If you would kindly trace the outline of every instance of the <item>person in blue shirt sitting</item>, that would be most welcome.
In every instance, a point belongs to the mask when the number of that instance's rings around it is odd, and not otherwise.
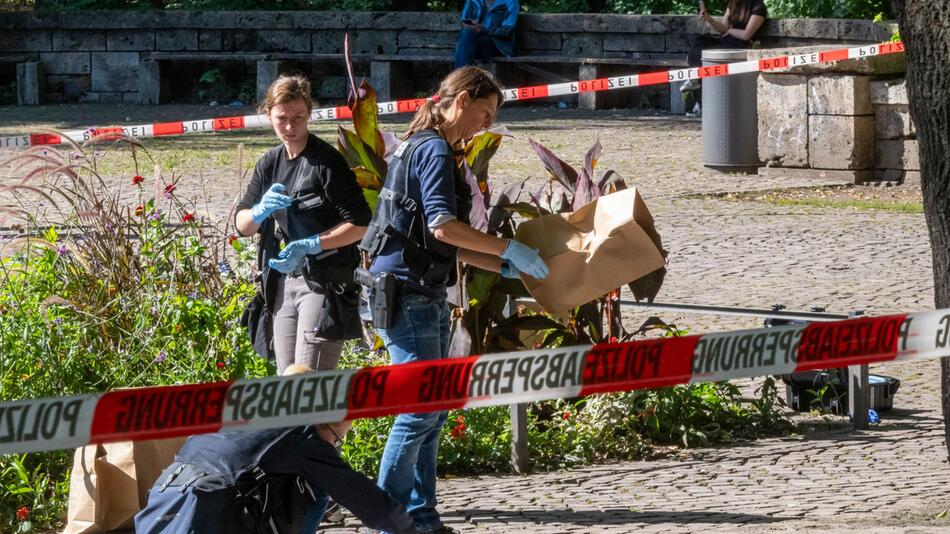
[[[466,0],[461,16],[462,29],[457,43],[455,57],[455,68],[473,64],[476,58],[483,60],[499,55],[512,56],[514,47],[514,30],[520,8],[518,0]]]

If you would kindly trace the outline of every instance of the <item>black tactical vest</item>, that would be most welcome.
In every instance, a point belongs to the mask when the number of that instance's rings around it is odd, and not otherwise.
[[[415,149],[424,142],[433,139],[445,140],[435,130],[427,129],[414,134],[399,146],[390,162],[384,187],[380,192],[376,211],[360,246],[373,260],[392,238],[403,246],[402,258],[415,280],[424,286],[443,287],[457,282],[457,247],[438,241],[429,229],[422,208],[408,193],[409,189],[410,161]],[[471,190],[456,165],[452,178],[455,182],[457,220],[468,224],[471,207]]]

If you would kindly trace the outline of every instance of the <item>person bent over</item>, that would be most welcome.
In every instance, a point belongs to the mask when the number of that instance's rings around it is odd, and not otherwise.
[[[201,534],[234,533],[312,534],[329,497],[349,510],[368,527],[403,534],[417,533],[413,521],[402,506],[365,476],[354,470],[341,459],[336,448],[350,426],[350,422],[199,435],[188,439],[170,466],[165,469],[149,492],[147,505],[134,519],[137,534]]]

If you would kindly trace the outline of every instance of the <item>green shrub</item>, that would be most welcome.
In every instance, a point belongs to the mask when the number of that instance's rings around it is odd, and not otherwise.
[[[41,149],[28,151],[13,162],[26,179],[7,193],[16,196],[19,205],[29,205],[29,195],[55,207],[44,216],[39,204],[34,212],[18,212],[23,236],[0,242],[0,401],[98,392],[120,387],[199,382],[269,375],[268,364],[254,354],[238,319],[253,290],[245,268],[236,270],[228,263],[236,257],[248,258],[254,253],[235,240],[227,256],[229,239],[222,231],[209,227],[194,214],[194,206],[178,196],[174,181],[146,185],[140,176],[128,178],[138,193],[137,206],[122,205],[96,175],[97,157],[72,146],[72,150]],[[54,526],[64,517],[70,451],[61,451],[0,458],[0,524],[24,528],[14,512],[26,505],[33,528]],[[126,142],[135,157],[142,157],[143,151]],[[157,198],[146,193],[149,189],[162,192]],[[11,214],[0,210],[0,220]]]

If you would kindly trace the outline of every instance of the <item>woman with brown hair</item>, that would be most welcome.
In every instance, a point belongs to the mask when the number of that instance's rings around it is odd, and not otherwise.
[[[455,160],[463,142],[491,124],[504,96],[489,72],[470,66],[455,70],[441,82],[437,94],[416,113],[403,144],[394,153],[376,212],[360,246],[373,261],[369,271],[372,278],[371,306],[375,311],[373,320],[394,364],[448,358],[449,318],[445,289],[456,282],[459,261],[515,278],[521,273],[538,278],[547,277],[548,269],[536,250],[513,240],[505,240],[476,230],[467,223],[471,205],[471,193]],[[403,414],[397,416],[382,456],[378,484],[406,507],[420,532],[455,532],[443,524],[436,509],[436,467],[440,430],[446,419],[446,412]]]
[[[730,0],[723,16],[717,19],[709,14],[704,2],[700,0],[699,5],[699,14],[700,20],[710,25],[718,35],[701,35],[699,41],[691,47],[687,57],[689,66],[694,67],[702,66],[702,51],[709,49],[746,49],[751,48],[753,38],[766,21],[767,17],[767,10],[764,0]],[[691,79],[684,83],[680,89],[684,93],[699,89],[700,85],[699,80]],[[701,101],[697,98],[697,104]]]
[[[358,337],[359,326],[357,289],[353,281],[353,271],[359,263],[359,252],[354,244],[362,237],[371,217],[371,212],[353,173],[340,153],[332,146],[308,132],[307,126],[313,106],[310,82],[304,77],[282,75],[270,85],[259,111],[268,117],[282,144],[266,152],[257,163],[248,189],[236,208],[235,227],[242,235],[261,234],[258,259],[265,301],[273,313],[273,350],[279,373],[292,364],[300,364],[316,370],[328,370],[336,367],[344,338]],[[352,307],[347,306],[345,297],[351,297]]]

